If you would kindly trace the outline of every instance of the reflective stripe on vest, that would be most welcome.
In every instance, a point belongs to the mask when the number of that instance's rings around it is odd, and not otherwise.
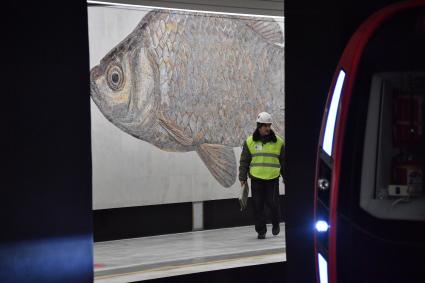
[[[250,175],[257,178],[267,180],[278,178],[280,175],[280,167],[281,169],[279,158],[282,146],[284,145],[283,139],[276,135],[277,141],[275,142],[269,142],[264,144],[260,141],[254,141],[251,135],[246,141],[248,148],[251,154],[252,158],[250,166]]]

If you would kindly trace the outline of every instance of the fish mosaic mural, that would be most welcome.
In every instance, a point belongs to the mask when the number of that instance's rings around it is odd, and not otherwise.
[[[234,184],[237,174],[237,165],[233,148],[241,146],[247,136],[251,134],[255,128],[255,118],[259,112],[266,111],[273,115],[273,129],[282,135],[284,128],[284,61],[283,34],[279,24],[271,18],[244,17],[177,11],[152,10],[144,16],[135,29],[105,56],[91,71],[91,97],[104,116],[112,123],[123,131],[162,150],[172,152],[183,152],[196,151],[215,179],[224,187],[229,187]]]

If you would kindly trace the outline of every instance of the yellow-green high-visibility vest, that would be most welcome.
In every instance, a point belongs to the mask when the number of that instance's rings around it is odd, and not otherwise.
[[[276,135],[277,141],[275,142],[269,142],[264,144],[260,141],[254,141],[252,136],[248,137],[246,141],[249,150],[251,154],[252,158],[250,166],[250,175],[257,178],[265,180],[269,180],[277,178],[280,176],[280,170],[281,168],[279,158],[282,146],[284,145],[283,139]]]

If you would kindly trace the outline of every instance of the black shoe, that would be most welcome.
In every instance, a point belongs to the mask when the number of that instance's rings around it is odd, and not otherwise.
[[[272,227],[272,234],[276,236],[277,235],[280,233],[280,228],[279,224],[277,225]]]
[[[260,239],[265,239],[265,233],[259,233],[257,238]]]

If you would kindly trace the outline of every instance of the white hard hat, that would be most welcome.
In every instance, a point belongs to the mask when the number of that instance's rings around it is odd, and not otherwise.
[[[256,122],[258,123],[271,124],[272,122],[272,117],[269,113],[265,112],[262,112],[258,114]]]

